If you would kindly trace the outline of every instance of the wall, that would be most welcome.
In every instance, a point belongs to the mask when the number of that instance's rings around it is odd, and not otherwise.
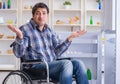
[[[120,0],[115,0],[116,2],[116,84],[119,84],[120,82]]]

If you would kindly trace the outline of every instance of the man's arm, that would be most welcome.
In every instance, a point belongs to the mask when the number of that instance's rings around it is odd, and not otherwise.
[[[20,39],[24,38],[23,37],[22,31],[20,29],[13,27],[15,26],[9,25],[8,24],[8,28],[15,33],[16,33],[17,37]]]
[[[87,32],[83,30],[84,31],[78,31],[71,34],[64,42],[60,43],[60,42],[56,35],[54,33],[53,36],[53,40],[54,50],[57,56],[59,56],[67,50],[71,43],[73,39],[77,37],[85,34]]]
[[[75,32],[72,34],[67,38],[69,42],[70,40],[70,42],[75,38],[85,34],[87,32],[84,30],[81,31],[80,29],[79,31]]]
[[[15,26],[9,25],[8,24],[8,28],[15,33],[16,33],[17,37],[16,36],[15,42],[14,40],[12,47],[13,45],[13,51],[16,57],[20,57],[24,56],[26,51],[26,46],[27,48],[29,39],[27,37],[23,37],[23,32],[18,28],[13,27]]]

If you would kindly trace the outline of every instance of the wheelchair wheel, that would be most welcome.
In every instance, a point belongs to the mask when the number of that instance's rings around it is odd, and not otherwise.
[[[25,72],[21,71],[13,71],[9,73],[5,78],[2,83],[3,84],[32,84],[32,82],[30,78]]]

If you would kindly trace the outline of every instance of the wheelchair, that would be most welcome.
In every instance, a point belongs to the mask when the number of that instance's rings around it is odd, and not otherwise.
[[[24,61],[23,59],[19,59],[21,60],[20,70],[11,71],[4,79],[2,83],[3,84],[58,84],[58,81],[50,79],[49,76],[49,68],[48,63],[44,60],[45,61],[37,60],[30,60]],[[23,65],[26,64],[31,64],[29,65],[34,64],[38,64],[39,63],[45,63],[46,67],[46,69],[43,69],[39,70],[30,68],[28,69],[23,68]],[[71,58],[61,58],[56,60],[62,60],[66,59],[71,60]],[[75,79],[73,75],[73,77],[73,82]],[[40,74],[40,76],[37,76],[37,74]],[[35,80],[37,83],[34,83]]]
[[[49,77],[49,68],[48,63],[44,60],[45,61],[37,60],[31,60],[23,61],[23,59],[19,59],[21,60],[20,70],[11,71],[4,79],[2,83],[3,84],[36,84],[36,83],[33,82],[36,81],[37,81],[37,84],[41,84],[45,83],[46,84],[56,84],[59,82],[51,80]],[[31,68],[27,69],[23,68],[23,65],[28,64],[30,65],[33,64],[43,63],[44,62],[46,66],[46,69],[43,69],[39,70],[35,69],[34,70]],[[37,76],[37,74],[40,74],[40,76]]]

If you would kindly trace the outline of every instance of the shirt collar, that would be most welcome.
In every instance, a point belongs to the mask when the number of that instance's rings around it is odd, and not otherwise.
[[[33,27],[33,29],[39,29],[39,25],[35,23],[33,19],[31,19],[30,22]],[[44,26],[44,30],[42,31],[45,31],[48,27],[48,25],[46,23]]]

